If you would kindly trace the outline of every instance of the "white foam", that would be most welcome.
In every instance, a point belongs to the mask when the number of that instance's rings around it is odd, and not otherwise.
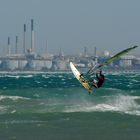
[[[17,77],[22,78],[30,78],[34,76],[32,75],[20,75]]]
[[[9,75],[11,74],[7,74],[5,75],[1,75],[0,77],[5,77],[14,78],[18,79],[23,77],[24,78],[30,78],[34,76],[30,74],[28,75],[11,75],[13,74]]]
[[[50,77],[47,75],[42,75],[42,77],[47,79],[48,78]]]
[[[121,95],[119,96],[114,96],[113,98],[111,97],[105,100],[104,102],[95,104],[96,103],[90,102],[86,102],[88,103],[84,102],[79,104],[76,104],[72,106],[67,107],[65,111],[66,112],[96,112],[94,111],[99,112],[107,112],[105,111],[117,112],[129,114],[134,115],[140,115],[140,105],[137,104],[135,100],[136,99],[140,99],[140,97],[136,96],[127,96]]]
[[[16,96],[5,96],[1,95],[0,97],[0,101],[6,99],[10,99],[16,101],[14,100],[23,99],[30,99],[28,98]]]
[[[20,76],[18,75],[5,75],[5,77],[14,78],[18,79]]]

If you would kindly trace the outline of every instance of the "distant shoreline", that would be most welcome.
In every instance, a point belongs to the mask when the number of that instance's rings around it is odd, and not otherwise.
[[[56,73],[71,73],[71,71],[51,71],[53,72],[49,71],[45,71],[47,72],[41,71],[0,71],[0,74],[49,74],[53,73],[51,74]]]
[[[71,70],[57,71],[34,71],[30,70],[32,71],[0,71],[0,74],[54,74],[61,73],[59,74],[64,73],[72,73]],[[111,73],[140,73],[140,69],[134,69],[128,70],[130,69],[118,70],[113,69],[115,70],[109,70],[105,69],[104,71],[103,69],[103,72],[108,74]],[[79,69],[79,71],[82,71],[80,72],[85,73],[86,71],[85,69],[84,71]]]

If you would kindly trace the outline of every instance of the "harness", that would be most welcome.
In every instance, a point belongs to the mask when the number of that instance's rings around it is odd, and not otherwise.
[[[99,77],[99,80],[103,81],[105,79],[103,77]]]

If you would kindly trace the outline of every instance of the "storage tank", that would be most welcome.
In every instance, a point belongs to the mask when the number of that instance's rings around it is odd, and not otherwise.
[[[44,63],[44,67],[47,67],[45,68],[50,69],[52,66],[52,61],[45,60]]]
[[[14,70],[18,68],[18,60],[3,60],[1,63],[1,68],[3,69],[5,69],[8,70],[6,69],[10,70]]]
[[[27,61],[28,60],[19,60],[18,65],[19,70],[20,69],[24,69],[26,67]]]

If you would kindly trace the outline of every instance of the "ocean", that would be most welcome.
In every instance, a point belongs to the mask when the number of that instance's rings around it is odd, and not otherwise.
[[[53,73],[31,74],[10,74],[0,74],[0,140],[140,140],[140,73],[135,73],[123,74],[119,73],[111,74],[105,74],[105,82],[102,88],[95,89],[90,96],[87,90],[83,88],[79,82],[75,79],[72,73]]]

